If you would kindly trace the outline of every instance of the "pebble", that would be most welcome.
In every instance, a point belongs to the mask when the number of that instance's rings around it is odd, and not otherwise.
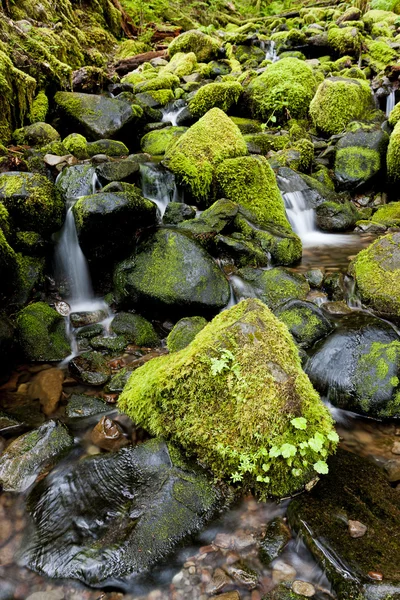
[[[61,590],[55,590],[51,591],[36,592],[27,597],[26,600],[64,600],[65,596],[63,591]]]
[[[349,520],[348,523],[348,527],[350,535],[353,538],[359,538],[364,536],[367,531],[367,526],[364,524],[356,520]]]
[[[105,416],[99,422],[91,432],[91,440],[93,444],[105,450],[111,451],[120,449],[123,446],[127,444],[127,440],[122,429],[118,423]]]
[[[257,586],[258,582],[258,576],[256,572],[249,568],[245,565],[241,564],[229,566],[228,572],[231,577],[240,585],[245,588],[251,590]]]
[[[295,580],[292,585],[292,591],[297,594],[307,597],[311,597],[315,595],[316,591],[315,588],[311,583],[299,580]]]
[[[400,443],[399,441],[395,441],[391,450],[392,453],[396,455],[400,455]]]
[[[226,585],[230,585],[232,582],[231,578],[227,574],[223,569],[217,568],[214,572],[211,582],[207,586],[205,591],[209,594],[214,594],[223,589]]]
[[[40,372],[33,379],[29,389],[29,395],[32,400],[39,400],[44,414],[48,416],[52,414],[56,409],[61,397],[63,380],[64,380],[64,373],[62,370],[55,368],[51,368]]]
[[[370,571],[369,573],[368,571],[368,576],[372,579],[376,581],[381,581],[383,580],[383,576],[382,573],[378,572]]]
[[[272,577],[274,582],[277,583],[294,580],[297,574],[295,569],[289,564],[280,559],[273,564]]]
[[[226,549],[230,549],[234,547],[234,539],[232,535],[231,534],[219,533],[215,538],[214,542],[213,543],[216,547]]]

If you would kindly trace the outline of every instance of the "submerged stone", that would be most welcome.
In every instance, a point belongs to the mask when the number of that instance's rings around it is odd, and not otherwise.
[[[103,355],[98,352],[85,352],[75,357],[69,362],[69,369],[71,376],[81,383],[89,385],[98,386],[105,384],[109,379],[111,375],[111,371],[109,366]]]
[[[135,423],[155,434],[177,440],[187,453],[194,454],[218,476],[240,482],[245,489],[251,487],[263,498],[270,494],[281,496],[293,493],[315,476],[315,470],[324,470],[322,454],[329,453],[338,438],[332,428],[331,418],[301,367],[297,349],[285,325],[278,320],[262,302],[252,299],[243,302],[219,314],[197,334],[193,341],[184,349],[152,360],[133,372],[119,400],[119,408],[127,413]],[[305,441],[315,437],[321,441],[311,447]]]
[[[22,492],[28,489],[35,481],[38,475],[48,466],[53,464],[72,447],[73,441],[65,427],[53,421],[48,421],[36,430],[34,430],[19,437],[10,444],[0,457],[0,483],[4,491]]]
[[[32,518],[32,527],[25,539],[23,558],[30,569],[50,577],[79,579],[88,585],[103,586],[107,583],[120,583],[141,572],[146,571],[175,548],[179,542],[205,525],[220,503],[220,493],[208,481],[202,470],[192,471],[175,448],[167,447],[164,441],[156,439],[136,447],[123,449],[115,453],[90,457],[68,467],[57,476],[45,478],[28,497],[28,509]]]

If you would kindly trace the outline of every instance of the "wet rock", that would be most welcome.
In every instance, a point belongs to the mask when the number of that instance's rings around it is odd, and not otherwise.
[[[284,548],[291,538],[291,533],[287,525],[282,518],[277,517],[269,523],[265,534],[260,542],[259,549],[259,554],[260,558],[264,564],[268,565],[280,555]]]
[[[229,591],[231,592],[227,592],[220,594],[219,594],[215,597],[220,600],[240,600],[241,597],[238,591]]]
[[[374,592],[369,589],[376,589],[377,598],[380,591],[371,584],[371,572],[379,572],[387,583],[399,585],[400,579],[400,571],[398,559],[399,540],[392,532],[397,531],[400,521],[399,494],[393,489],[380,469],[370,462],[351,453],[339,451],[337,455],[331,458],[329,465],[330,473],[305,497],[294,499],[289,506],[288,515],[291,526],[301,534],[311,552],[324,569],[340,600],[359,597],[375,598]],[[367,526],[367,533],[362,537],[354,540],[349,534],[347,523],[349,519],[359,521]],[[369,591],[363,595],[365,583]]]
[[[147,570],[171,551],[189,534],[199,530],[213,514],[220,501],[220,494],[208,481],[202,471],[194,471],[186,465],[176,449],[169,451],[165,442],[155,439],[134,448],[125,448],[116,453],[94,456],[69,466],[56,477],[43,480],[28,497],[28,509],[34,525],[25,538],[23,557],[29,567],[50,577],[78,579],[89,585],[104,585],[108,582],[121,582],[136,574]]]
[[[216,568],[213,574],[212,580],[210,582],[206,587],[206,593],[213,595],[224,589],[224,587],[229,586],[232,582],[231,578],[228,575],[224,570],[220,568]]]
[[[93,181],[95,173],[95,169],[90,165],[85,164],[81,164],[65,168],[56,180],[56,187],[66,200],[76,200],[82,196],[86,196],[94,192],[93,185]]]
[[[49,465],[53,464],[72,447],[73,440],[64,427],[54,421],[48,421],[39,428],[21,436],[11,443],[0,457],[0,483],[4,491],[23,492],[33,484],[39,474]]]
[[[311,346],[318,340],[328,335],[333,330],[333,325],[320,308],[311,302],[306,302],[298,300],[291,300],[279,306],[275,311],[276,316],[286,324],[290,332],[301,347],[307,348]]]
[[[104,357],[98,352],[85,352],[71,360],[69,364],[69,373],[78,381],[88,385],[99,386],[104,384],[109,380],[111,373],[110,367]]]
[[[159,342],[159,339],[151,323],[143,317],[135,313],[124,313],[120,312],[115,316],[111,324],[111,330],[119,336],[123,336],[130,343],[140,346],[150,347],[157,346]]]
[[[342,203],[328,201],[319,205],[316,210],[316,222],[318,227],[324,231],[344,231],[353,228],[359,217],[359,213],[354,205],[349,200]]]
[[[18,313],[16,321],[18,340],[24,356],[29,360],[34,362],[39,361],[60,361],[67,357],[70,353],[70,346],[66,335],[64,318],[59,315],[56,311],[44,303],[39,302],[29,305]]]
[[[72,394],[66,406],[66,416],[72,420],[79,420],[106,412],[110,412],[110,406],[100,398],[95,397],[83,394]]]
[[[86,325],[79,329],[76,333],[76,337],[78,341],[84,340],[88,340],[92,338],[104,334],[104,326],[99,323],[96,324]]]
[[[69,125],[72,131],[78,131],[78,129],[91,140],[97,140],[107,138],[111,138],[122,135],[126,126],[133,124],[142,114],[142,110],[136,105],[131,106],[130,104],[121,100],[98,95],[73,92],[59,92],[55,95],[54,100],[64,118]]]
[[[317,288],[321,287],[324,277],[324,273],[321,269],[313,268],[315,269],[311,269],[305,273],[305,276],[310,285]]]
[[[64,380],[64,372],[56,367],[39,372],[33,379],[29,389],[29,395],[32,400],[39,400],[45,415],[51,415],[56,409],[60,399],[62,391],[62,384]]]
[[[88,142],[86,148],[89,156],[93,157],[100,154],[105,155],[109,157],[115,157],[126,156],[130,153],[126,145],[121,142],[117,140],[104,139],[100,139],[95,142]]]
[[[364,313],[355,313],[342,318],[341,323],[334,333],[318,344],[313,350],[312,355],[305,365],[305,369],[317,390],[337,407],[376,417],[394,417],[400,415],[400,410],[396,399],[400,372],[400,342],[396,331],[386,322]]]
[[[299,580],[295,580],[292,585],[292,589],[294,593],[304,597],[312,597],[316,594],[316,590],[315,588],[311,583]]]
[[[346,294],[346,290],[343,273],[335,272],[325,276],[323,284],[324,289],[328,293],[328,297],[334,301],[339,301],[344,300]]]
[[[246,588],[244,589],[252,590],[256,588],[258,584],[258,577],[257,573],[242,562],[235,562],[234,564],[227,567],[227,571],[234,581],[236,581],[240,586]]]
[[[43,122],[38,122],[16,130],[13,134],[14,141],[19,145],[23,144],[31,146],[44,146],[49,143],[60,140],[60,134],[50,125]]]
[[[268,593],[264,597],[263,595],[263,600],[304,600],[304,596],[301,596],[293,592],[288,584],[281,584]]]
[[[79,241],[83,251],[88,258],[99,260],[114,256],[123,250],[132,246],[132,237],[137,229],[151,225],[156,223],[156,207],[154,203],[144,198],[138,188],[130,184],[121,184],[123,191],[115,191],[107,186],[101,192],[80,198],[74,206],[73,210]]]
[[[183,221],[191,219],[195,217],[196,212],[194,208],[186,204],[178,202],[170,202],[167,206],[164,214],[163,221],[166,224],[171,225],[175,225]]]
[[[90,339],[90,345],[93,349],[103,351],[109,354],[117,354],[122,352],[127,344],[127,339],[123,336],[108,337],[102,336],[97,336]]]
[[[120,393],[124,388],[133,370],[127,367],[123,368],[115,374],[107,384],[107,391],[113,393]]]
[[[29,595],[26,599],[27,600],[64,600],[65,596],[64,592],[61,590],[50,590],[52,591],[48,591],[36,592],[34,593]]]
[[[72,313],[70,315],[70,319],[71,323],[74,328],[78,328],[91,325],[96,324],[104,320],[107,316],[107,310],[99,309],[94,311],[84,311]]]
[[[167,338],[167,346],[170,352],[178,351],[186,347],[194,339],[198,332],[202,330],[207,325],[207,321],[202,317],[186,317],[177,322]]]
[[[91,439],[92,443],[101,448],[108,451],[115,451],[128,444],[128,441],[122,429],[119,424],[108,417],[104,416],[91,432]]]
[[[274,562],[272,572],[272,577],[274,582],[276,583],[292,581],[294,580],[297,574],[295,568],[283,560],[279,559]]]
[[[348,523],[349,533],[352,538],[357,538],[362,537],[366,534],[367,530],[367,526],[360,522],[359,521],[349,520]]]
[[[20,430],[24,428],[25,424],[12,416],[0,411],[0,436],[14,435],[20,432]]]
[[[96,167],[96,173],[100,181],[104,185],[110,182],[117,181],[124,181],[134,183],[137,178],[137,174],[139,173],[140,166],[138,161],[130,158],[120,160],[111,162],[106,162]]]
[[[208,254],[196,243],[180,232],[167,229],[161,229],[141,242],[135,255],[119,264],[114,273],[114,283],[117,300],[122,304],[141,307],[147,311],[154,310],[160,312],[172,311],[186,314],[215,312],[227,304],[229,297],[229,285],[222,272]]]
[[[334,301],[330,302],[324,302],[323,307],[324,311],[331,315],[341,315],[352,314],[352,311],[347,304],[343,301]]]

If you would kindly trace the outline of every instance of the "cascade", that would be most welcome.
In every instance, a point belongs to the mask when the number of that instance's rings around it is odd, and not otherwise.
[[[266,50],[266,54],[265,59],[270,61],[274,63],[278,61],[279,60],[279,56],[277,55],[276,46],[275,42],[272,40],[270,40],[265,43]]]
[[[386,98],[386,117],[389,117],[395,105],[396,105],[395,90],[392,90],[388,96]]]
[[[162,167],[161,163],[145,163],[140,165],[141,184],[143,196],[156,204],[161,218],[163,217],[167,205],[171,202],[183,202],[183,197],[178,191],[173,173]]]
[[[162,111],[162,122],[169,122],[173,126],[177,126],[177,121],[178,117],[183,111],[186,107],[186,103],[182,100],[178,100],[166,106]]]

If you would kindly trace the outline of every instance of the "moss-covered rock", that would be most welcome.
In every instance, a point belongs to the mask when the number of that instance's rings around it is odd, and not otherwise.
[[[316,209],[316,218],[317,226],[324,231],[344,231],[353,228],[359,217],[359,213],[355,206],[349,201],[340,202],[326,201],[319,205]]]
[[[302,487],[320,468],[322,447],[331,451],[335,438],[331,418],[301,368],[296,348],[286,326],[279,322],[264,304],[255,300],[247,300],[220,314],[200,332],[188,347],[167,356],[154,359],[133,373],[120,398],[119,407],[152,433],[164,435],[179,442],[187,452],[194,453],[218,476],[240,482],[243,487],[256,489],[262,498],[270,494],[280,496],[289,494]],[[318,451],[313,450],[305,441],[316,436],[321,440]],[[303,461],[306,457],[308,461],[306,468]]]
[[[225,112],[228,112],[233,106],[237,104],[243,91],[242,86],[237,82],[222,82],[220,83],[211,83],[201,87],[195,95],[189,102],[188,108],[195,117],[201,117],[206,114],[209,110],[215,107],[219,108]]]
[[[286,301],[295,299],[300,300],[305,300],[310,289],[307,281],[304,276],[279,267],[265,270],[246,267],[237,272],[243,282],[238,281],[234,278],[232,282],[235,293],[238,298],[257,298],[261,300],[272,310],[277,309],[280,304]]]
[[[240,156],[244,156],[248,153],[246,144],[238,128],[225,113],[218,108],[213,108],[196,123],[169,148],[164,159],[164,163],[176,175],[178,182],[184,186],[195,198],[206,200],[211,191],[214,172],[217,165],[225,159]]]
[[[390,183],[396,184],[400,179],[400,120],[395,126],[390,138],[387,155],[387,172]]]
[[[330,472],[308,495],[299,497],[290,504],[288,511],[290,525],[303,537],[309,549],[325,571],[340,600],[357,600],[367,598],[384,598],[388,600],[397,597],[385,593],[385,587],[390,590],[392,584],[398,589],[400,574],[398,561],[399,539],[392,533],[398,529],[400,521],[400,509],[396,490],[391,487],[381,469],[370,461],[345,451],[340,451],[329,460]],[[349,520],[359,521],[368,528],[364,536],[357,538],[351,537],[349,533]],[[385,583],[382,591],[381,582],[371,581],[371,572],[382,573]],[[348,566],[344,572],[342,565]],[[349,578],[348,573],[354,574]]]
[[[103,162],[96,167],[96,174],[98,177],[101,184],[104,185],[114,182],[120,182],[133,183],[137,181],[139,177],[140,165],[141,160],[140,156],[130,156],[117,160]]]
[[[400,202],[391,202],[378,208],[378,210],[372,215],[371,220],[374,223],[382,225],[386,227],[400,227]]]
[[[171,225],[176,225],[186,220],[191,220],[195,218],[196,212],[195,208],[184,203],[180,202],[170,202],[167,206],[163,218],[163,223]]]
[[[68,368],[71,375],[74,378],[79,382],[86,385],[97,386],[104,385],[110,378],[111,374],[111,370],[104,356],[99,352],[85,352],[75,357],[69,362]]]
[[[151,90],[144,92],[137,93],[135,97],[138,104],[142,107],[152,109],[160,108],[165,106],[171,102],[175,99],[174,92],[170,89],[162,89],[158,90]]]
[[[316,341],[329,334],[334,327],[322,310],[312,303],[298,300],[290,300],[278,307],[275,311],[276,316],[286,324],[289,330],[299,345],[306,348],[312,346]]]
[[[220,269],[202,247],[182,233],[168,229],[161,229],[142,241],[138,247],[135,255],[119,264],[114,272],[114,285],[117,299],[121,304],[137,307],[142,312],[152,309],[162,313],[169,311],[190,314],[212,313],[227,305],[229,297],[229,285]]]
[[[193,52],[196,56],[198,62],[208,62],[217,56],[221,43],[220,41],[198,30],[190,30],[175,38],[168,47],[168,52],[170,57],[179,52],[188,53]]]
[[[139,189],[129,184],[123,184],[124,190],[120,192],[108,191],[106,187],[103,192],[79,198],[73,207],[73,211],[79,240],[84,253],[90,258],[103,259],[108,256],[114,256],[124,248],[129,247],[132,241],[133,232],[140,228],[154,224],[156,220],[156,205],[143,197]]]
[[[231,201],[223,198],[217,201],[199,215],[199,217],[188,220],[182,223],[180,226],[184,231],[189,231],[200,241],[207,241],[203,238],[211,237],[214,234],[222,232],[225,228],[231,224],[239,210],[238,205]]]
[[[354,79],[338,77],[330,77],[321,83],[310,105],[310,113],[316,127],[323,133],[331,135],[341,133],[350,121],[364,118],[369,109],[373,107],[372,98],[372,94],[368,82],[358,79]]]
[[[30,111],[28,115],[28,119],[31,124],[39,122],[45,122],[46,117],[48,112],[49,105],[49,101],[46,94],[42,89],[37,95],[34,99],[31,105]]]
[[[12,290],[18,268],[17,256],[14,250],[8,242],[4,234],[3,230],[0,229],[0,276],[2,280],[2,288],[0,297],[3,297],[3,294],[8,295]]]
[[[49,143],[60,140],[60,134],[50,125],[43,122],[36,122],[34,124],[15,130],[13,134],[14,142],[20,145],[39,146],[43,146]]]
[[[310,103],[315,93],[316,81],[311,68],[303,61],[293,58],[285,58],[271,65],[259,76],[251,81],[246,91],[247,97],[253,117],[268,120],[273,116],[282,121],[288,120],[288,114],[292,118],[303,118],[307,116]]]
[[[207,325],[207,321],[202,317],[186,317],[177,322],[167,338],[167,347],[170,352],[176,352],[181,350],[189,345],[200,331]]]
[[[171,145],[182,135],[187,131],[187,127],[167,127],[160,130],[151,131],[144,135],[141,140],[141,147],[142,151],[153,156],[160,156],[166,153],[170,145]]]
[[[396,317],[400,316],[400,233],[392,233],[384,236],[373,242],[370,246],[359,253],[351,264],[351,270],[354,276],[361,299],[379,313],[388,314]]]
[[[87,148],[87,140],[82,134],[72,133],[63,140],[63,144],[67,151],[72,154],[77,158],[81,160],[88,158],[89,154]]]
[[[66,122],[65,127],[66,129],[70,123],[70,130],[79,132],[79,129],[89,140],[97,140],[107,138],[111,138],[123,134],[125,128],[133,124],[142,116],[143,112],[139,106],[130,104],[117,98],[108,98],[104,96],[74,92],[57,92],[54,98],[55,102]]]
[[[261,156],[252,156],[225,160],[216,170],[216,179],[221,195],[240,205],[244,216],[258,226],[268,231],[271,237],[269,243],[265,236],[265,250],[269,250],[276,261],[282,264],[290,264],[301,257],[301,241],[293,232],[287,219],[282,198],[273,172],[266,159]]]
[[[56,311],[44,303],[40,302],[29,305],[19,312],[16,320],[17,334],[21,350],[25,358],[31,361],[59,361],[67,357],[70,353],[70,346],[66,335],[64,318],[59,315]]]
[[[159,339],[152,324],[142,316],[135,313],[118,313],[114,318],[111,324],[111,330],[118,335],[124,336],[129,343],[132,343],[138,346],[144,346],[148,347],[157,346],[159,342]]]
[[[169,63],[164,68],[163,66],[162,72],[172,73],[173,74],[180,78],[187,76],[191,74],[198,69],[198,65],[196,55],[194,52],[185,53],[183,52],[176,52],[172,57]]]
[[[346,27],[330,27],[328,31],[328,44],[330,48],[341,55],[351,54],[353,55],[359,53],[363,38],[357,27],[348,26]]]
[[[243,135],[250,134],[256,134],[262,132],[261,122],[256,120],[240,117],[236,117],[232,116],[231,119],[239,128]]]
[[[284,133],[278,135],[265,132],[259,132],[261,133],[245,134],[243,136],[246,142],[248,150],[252,154],[258,154],[267,155],[271,150],[276,151],[282,150],[290,143],[290,139],[288,135]]]
[[[56,188],[65,200],[75,200],[83,196],[91,195],[94,191],[93,186],[93,181],[95,173],[95,168],[89,164],[80,164],[64,168],[58,177],[56,183]]]
[[[158,74],[156,77],[150,78],[144,81],[137,83],[134,88],[135,93],[141,93],[153,91],[170,90],[178,86],[180,82],[178,77],[171,73],[166,72]]]
[[[89,157],[92,157],[98,154],[104,154],[110,157],[116,157],[125,156],[129,155],[129,150],[125,144],[117,140],[101,139],[94,142],[89,142],[86,147]]]
[[[0,175],[0,200],[7,209],[16,228],[34,231],[42,234],[55,231],[61,226],[64,206],[53,185],[47,178],[39,174],[19,172],[8,172]]]

